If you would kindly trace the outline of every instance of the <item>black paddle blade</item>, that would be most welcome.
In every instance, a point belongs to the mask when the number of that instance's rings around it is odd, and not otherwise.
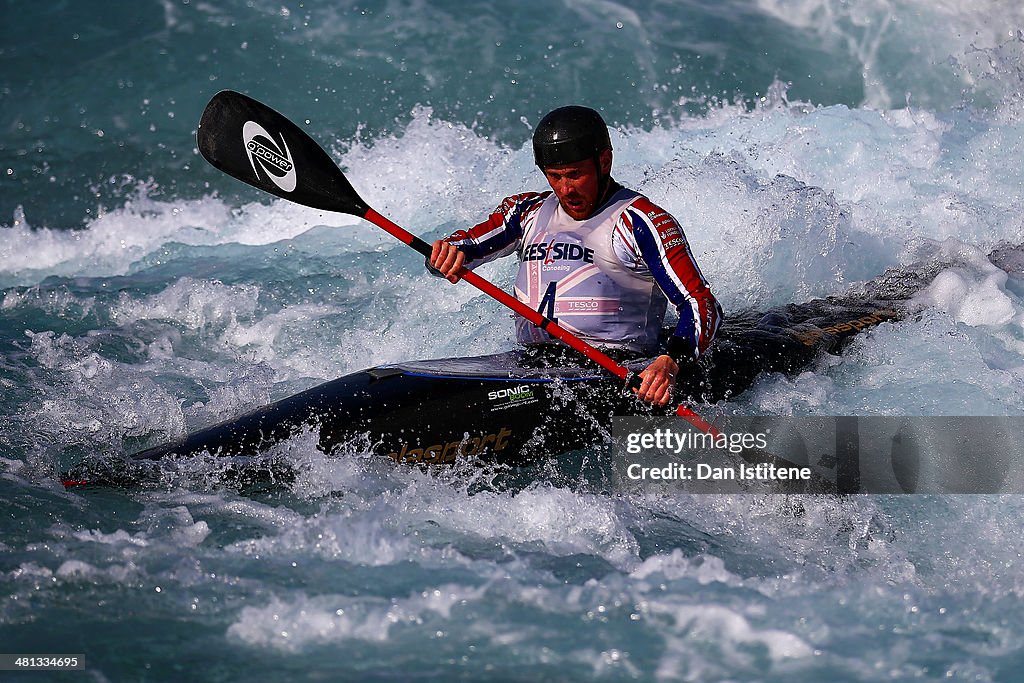
[[[218,169],[248,184],[282,198],[313,208],[347,213],[363,217],[369,209],[331,158],[314,140],[284,116],[265,105],[241,93],[225,90],[215,95],[204,110],[197,134],[198,147],[203,157]]]

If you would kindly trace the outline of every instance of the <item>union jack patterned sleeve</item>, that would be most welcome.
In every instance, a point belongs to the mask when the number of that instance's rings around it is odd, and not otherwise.
[[[679,322],[668,342],[668,352],[675,358],[696,359],[707,349],[718,329],[723,316],[722,310],[694,259],[684,233],[674,217],[642,196],[623,212],[614,229],[613,241],[620,258],[637,272],[647,271],[677,310]]]
[[[550,191],[544,192],[529,192],[508,197],[481,223],[467,230],[458,230],[445,240],[456,245],[466,254],[466,267],[473,268],[512,253],[517,247],[527,227],[536,218],[536,213],[544,199],[551,195]]]

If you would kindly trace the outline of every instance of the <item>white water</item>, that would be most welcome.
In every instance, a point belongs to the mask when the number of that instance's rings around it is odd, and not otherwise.
[[[84,452],[119,449],[125,436],[159,440],[361,367],[398,360],[492,352],[512,344],[507,312],[464,285],[453,287],[424,273],[419,257],[363,223],[278,202],[231,205],[220,199],[156,201],[144,184],[78,232],[46,229],[19,215],[0,238],[1,305],[12,349],[2,369],[11,420],[3,436],[2,485],[48,506],[49,516],[30,516],[21,540],[0,541],[0,552],[20,558],[2,577],[16,599],[4,601],[0,620],[26,625],[33,610],[58,624],[66,593],[82,603],[109,604],[131,594],[135,610],[214,641],[223,657],[371,661],[404,673],[429,660],[479,674],[559,670],[567,675],[699,680],[952,678],[1003,681],[1021,652],[1020,501],[1015,497],[781,498],[616,496],[542,483],[511,491],[471,489],[480,471],[427,474],[362,456],[358,445],[335,459],[317,452],[312,433],[293,437],[274,451],[305,466],[299,480],[278,498],[243,498],[197,476],[186,489],[131,494],[105,506],[93,493],[63,493],[52,480],[56,470]],[[1024,289],[984,256],[999,242],[1023,243],[1020,116],[1013,95],[993,110],[891,111],[770,102],[752,114],[730,107],[672,127],[616,132],[616,178],[649,194],[682,220],[699,261],[728,312],[843,292],[895,265],[952,260],[919,296],[920,315],[863,333],[842,358],[828,358],[797,377],[766,376],[728,409],[779,414],[1021,414],[1024,410]],[[400,136],[338,145],[336,157],[371,205],[429,239],[480,219],[508,192],[542,186],[527,149],[508,149],[420,109]],[[489,265],[482,273],[507,287],[515,263]]]

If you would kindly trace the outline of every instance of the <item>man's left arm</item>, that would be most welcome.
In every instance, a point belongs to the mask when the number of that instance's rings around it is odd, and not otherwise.
[[[662,405],[669,401],[680,367],[693,362],[707,349],[716,334],[722,318],[722,310],[694,259],[682,229],[673,216],[645,198],[641,198],[624,213],[624,217],[630,224],[630,232],[642,258],[657,283],[679,314],[679,322],[668,341],[665,353],[654,360],[640,375],[642,383],[637,395],[643,400]]]

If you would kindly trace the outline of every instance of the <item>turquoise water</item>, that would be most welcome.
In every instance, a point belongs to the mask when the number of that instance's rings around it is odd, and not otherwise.
[[[467,286],[451,287],[423,273],[421,257],[364,223],[270,199],[218,173],[197,156],[193,133],[205,102],[222,87],[244,91],[284,112],[324,144],[371,206],[428,239],[474,223],[509,192],[543,187],[527,147],[532,126],[547,109],[573,101],[595,106],[613,123],[617,179],[647,193],[682,220],[700,263],[728,312],[844,292],[894,266],[952,260],[920,297],[921,315],[865,333],[842,358],[826,358],[798,377],[771,376],[712,412],[845,415],[1018,415],[1024,412],[1024,286],[984,257],[999,242],[1022,243],[1024,10],[1009,2],[793,1],[478,3],[165,2],[3,4],[0,37],[0,645],[3,652],[84,653],[90,680],[668,680],[735,681],[1020,680],[1024,649],[1019,496],[793,498],[738,496],[656,496],[608,492],[586,478],[585,454],[494,488],[486,471],[424,473],[350,452],[324,456],[309,433],[280,444],[276,454],[302,464],[299,480],[281,489],[245,495],[219,485],[215,464],[200,463],[156,491],[63,491],[56,475],[83,457],[128,453],[350,371],[401,360],[494,352],[512,346],[509,314]],[[508,287],[516,265],[503,261],[481,271]]]

